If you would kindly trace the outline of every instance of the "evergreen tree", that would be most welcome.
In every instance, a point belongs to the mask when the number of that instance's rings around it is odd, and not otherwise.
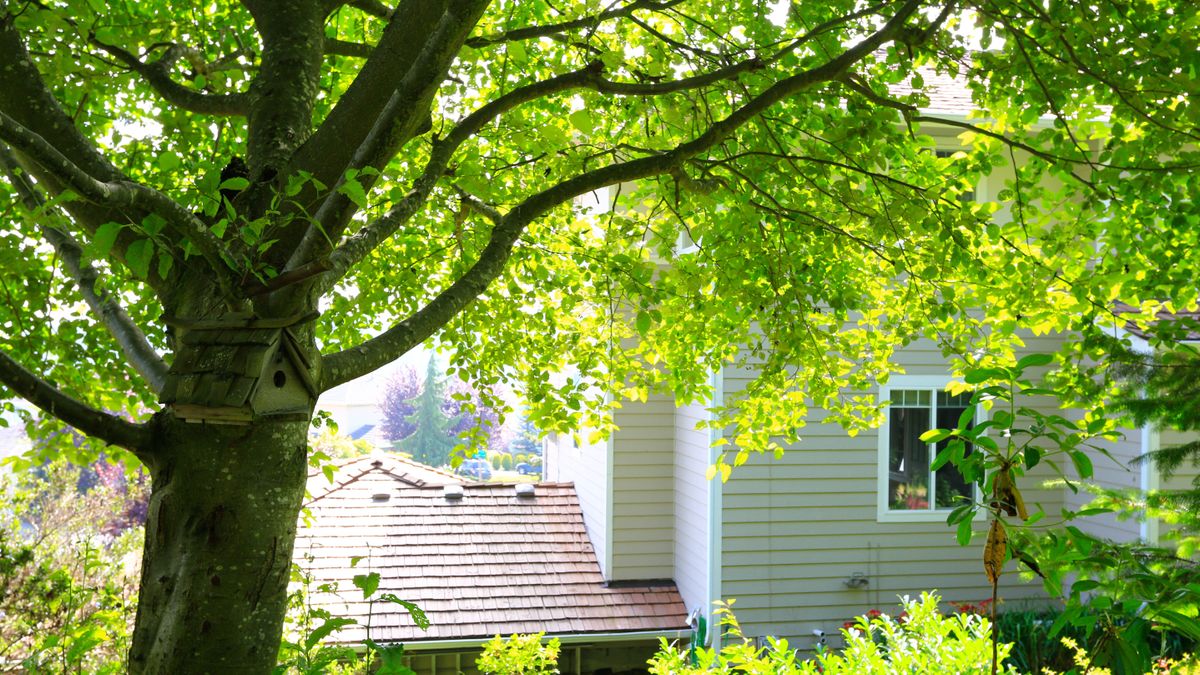
[[[450,463],[451,453],[458,440],[449,432],[454,420],[446,415],[444,385],[440,378],[435,357],[431,356],[427,369],[426,379],[421,392],[414,401],[414,410],[408,419],[414,428],[411,434],[400,442],[401,449],[411,454],[415,460],[433,466],[442,466]]]
[[[1112,370],[1122,386],[1122,393],[1117,403],[1139,426],[1152,423],[1160,427],[1189,432],[1200,431],[1200,351],[1194,345],[1178,342],[1149,354],[1113,347],[1117,361]],[[1159,448],[1139,457],[1138,461],[1152,461],[1155,469],[1167,480],[1186,463],[1200,467],[1200,438],[1185,443]],[[1196,477],[1191,489],[1158,492],[1157,499],[1180,508],[1194,509],[1200,505],[1200,477]],[[1195,323],[1187,320],[1189,326]]]
[[[521,454],[530,454],[542,456],[542,445],[539,439],[539,431],[535,425],[526,418],[522,418],[517,434],[510,446],[510,451],[512,455]]]

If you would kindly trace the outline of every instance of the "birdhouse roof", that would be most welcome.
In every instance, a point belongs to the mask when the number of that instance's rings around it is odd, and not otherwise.
[[[290,329],[253,327],[246,328],[222,326],[218,328],[194,327],[187,329],[181,340],[187,348],[181,350],[169,369],[167,381],[159,400],[164,403],[186,404],[211,408],[229,407],[238,408],[248,405],[265,373],[280,350],[300,375],[300,379],[313,397],[317,396],[315,383],[311,379],[310,366]]]

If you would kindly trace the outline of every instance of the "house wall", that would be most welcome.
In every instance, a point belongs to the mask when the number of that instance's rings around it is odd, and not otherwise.
[[[675,504],[675,487],[674,476],[675,456],[674,427],[675,405],[672,396],[655,393],[645,402],[625,401],[613,416],[619,431],[612,436],[611,565],[607,578],[616,581],[674,578]]]
[[[991,595],[981,562],[986,521],[977,521],[975,539],[969,547],[960,547],[943,518],[922,522],[879,522],[877,484],[879,447],[877,431],[869,431],[852,438],[837,424],[823,422],[823,412],[813,411],[800,443],[789,448],[781,460],[759,455],[734,471],[732,479],[723,487],[721,596],[736,600],[734,610],[747,634],[786,637],[798,648],[811,648],[818,628],[834,641],[843,622],[876,606],[885,611],[897,605],[897,596],[936,588],[947,601],[979,601]],[[932,342],[920,341],[896,356],[909,375],[948,375],[945,359]],[[1054,475],[1044,464],[1019,481],[1026,501],[1056,515],[1063,501],[1061,488],[1043,489],[1040,483]],[[1040,583],[1022,584],[1011,566],[1002,579],[1001,596],[1009,602],[1042,596]],[[753,378],[753,371],[729,369],[723,382],[727,396],[735,396]],[[1059,345],[1059,339],[1027,337],[1028,351],[1054,351]],[[870,580],[867,588],[853,589],[843,583],[858,573]]]
[[[1141,469],[1130,462],[1142,453],[1142,429],[1123,427],[1118,430],[1124,435],[1119,441],[1097,441],[1096,445],[1109,453],[1110,457],[1098,452],[1091,453],[1093,464],[1093,484],[1106,489],[1143,489]],[[1135,519],[1119,520],[1112,512],[1079,518],[1073,524],[1089,534],[1122,542],[1136,541],[1141,535],[1141,524]],[[1076,511],[1086,507],[1095,495],[1081,487],[1077,493],[1064,486],[1064,507]]]
[[[708,586],[708,554],[710,537],[709,518],[709,485],[706,474],[710,461],[710,438],[708,429],[697,429],[697,424],[709,417],[704,405],[695,404],[675,409],[674,468],[674,566],[673,577],[689,612],[698,608],[704,613],[709,609]]]
[[[555,435],[548,440],[545,450],[543,480],[550,482],[569,482],[574,483],[580,504],[586,529],[605,577],[609,578],[608,548],[609,544],[608,516],[610,479],[609,456],[611,440],[588,444],[586,430],[576,439],[566,435]]]

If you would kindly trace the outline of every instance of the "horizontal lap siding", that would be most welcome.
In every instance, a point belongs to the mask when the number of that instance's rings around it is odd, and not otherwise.
[[[707,610],[709,529],[708,524],[708,483],[706,479],[710,448],[708,430],[695,427],[708,416],[702,405],[691,405],[678,408],[675,413],[674,504],[674,578],[687,608]]]
[[[605,577],[610,579],[605,556],[608,545],[607,519],[608,497],[608,449],[607,442],[591,444],[586,443],[586,433],[582,433],[581,447],[574,447],[571,438],[559,435],[552,450],[554,456],[546,459],[551,472],[544,477],[548,480],[574,483],[583,515],[585,527]]]
[[[781,460],[759,455],[733,471],[733,477],[724,487],[722,518],[722,597],[736,600],[734,610],[747,635],[772,635],[788,638],[796,648],[812,648],[814,628],[835,637],[843,622],[874,607],[894,612],[900,595],[918,596],[921,591],[936,589],[948,601],[976,602],[991,595],[981,562],[986,521],[975,522],[976,536],[969,547],[959,547],[953,530],[942,520],[914,523],[879,523],[877,516],[878,434],[872,430],[850,438],[839,425],[820,422],[822,411],[813,411],[800,443],[789,449]],[[1056,516],[1062,504],[1062,488],[1042,486],[1053,475],[1048,467],[1039,467],[1018,482],[1028,503]],[[911,375],[947,375],[946,361],[931,342],[921,341],[900,352],[895,359]],[[1001,582],[1001,597],[1012,604],[1042,596],[1040,584],[1021,582],[1011,562]],[[726,393],[743,390],[752,372],[730,371],[724,383]],[[1061,342],[1058,338],[1026,338],[1028,351],[1054,352]],[[857,573],[870,580],[866,589],[850,589],[843,583]]]
[[[1118,429],[1124,436],[1116,441],[1101,440],[1095,443],[1109,453],[1111,458],[1098,452],[1092,453],[1093,469],[1093,483],[1100,487],[1110,489],[1141,489],[1141,473],[1139,468],[1131,463],[1134,458],[1142,454],[1140,429],[1123,428]],[[1072,524],[1093,535],[1123,542],[1135,541],[1139,538],[1141,530],[1139,521],[1132,518],[1119,520],[1115,514],[1107,513],[1080,518]],[[1095,495],[1081,488],[1077,493],[1064,488],[1065,507],[1075,510],[1085,508]]]
[[[612,485],[612,571],[608,577],[613,580],[668,579],[674,576],[673,548],[675,531],[674,517],[675,497],[674,468],[674,423],[675,407],[672,397],[654,394],[645,402],[623,402],[613,417],[618,430],[613,436]]]

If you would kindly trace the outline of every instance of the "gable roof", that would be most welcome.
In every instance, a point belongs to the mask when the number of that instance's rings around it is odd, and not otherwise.
[[[308,491],[313,501],[365,477],[374,478],[373,474],[388,478],[398,483],[397,487],[425,487],[463,484],[467,481],[453,473],[424,464],[395,453],[377,452],[368,455],[335,462],[332,483],[320,469],[313,469],[308,476]]]
[[[370,617],[371,639],[383,643],[473,639],[486,640],[494,635],[545,631],[552,635],[661,631],[687,628],[687,611],[673,582],[633,582],[616,587],[606,586],[585,528],[573,484],[541,483],[532,497],[517,497],[512,484],[464,484],[461,500],[446,500],[442,487],[414,487],[384,471],[372,469],[309,502],[312,524],[298,531],[295,560],[312,575],[310,602],[336,616],[357,619],[360,625],[347,627],[331,638],[340,643],[357,643],[367,637],[364,627]],[[389,592],[422,608],[432,624],[422,632],[400,606],[376,600],[373,609],[353,583],[353,576],[377,571],[381,577],[377,596]],[[336,583],[337,592],[320,592],[320,585]],[[362,556],[354,567],[351,558]]]

